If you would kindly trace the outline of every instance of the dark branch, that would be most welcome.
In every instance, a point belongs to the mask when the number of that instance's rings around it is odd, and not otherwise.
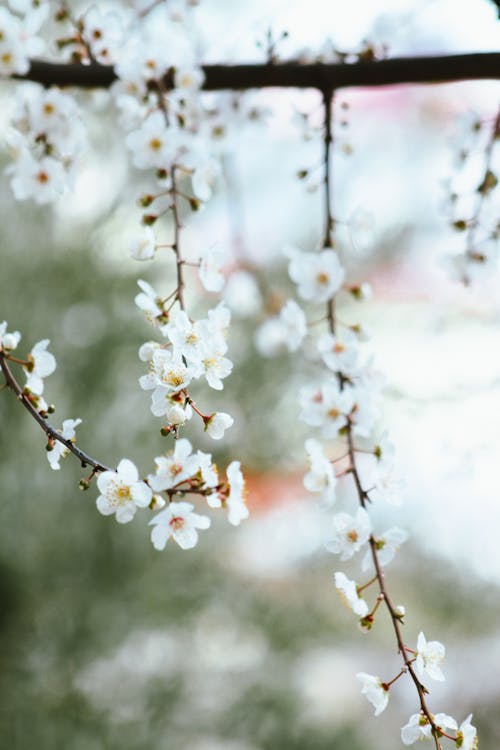
[[[500,79],[500,52],[402,58],[332,64],[303,64],[297,61],[276,64],[208,65],[203,67],[206,77],[204,90],[239,90],[272,87],[315,88],[323,91],[349,87],[368,87],[409,83],[438,83],[461,80]],[[113,68],[96,64],[84,65],[50,63],[33,59],[30,71],[25,75],[16,78],[36,81],[46,86],[50,85],[107,88],[117,79]],[[172,76],[167,76],[164,82],[166,87],[172,87]]]
[[[58,441],[67,447],[69,451],[75,455],[81,463],[82,467],[91,466],[95,472],[110,471],[115,471],[97,461],[78,448],[72,441],[66,439],[44,419],[30,401],[15,378],[9,367],[3,352],[0,349],[0,368],[3,373],[7,385],[16,395],[19,400],[39,425],[49,438]]]

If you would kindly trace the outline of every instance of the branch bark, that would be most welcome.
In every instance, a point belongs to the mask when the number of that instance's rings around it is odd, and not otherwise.
[[[419,57],[406,57],[350,63],[318,64],[303,64],[297,61],[274,64],[203,65],[205,76],[204,91],[260,89],[270,87],[291,88],[314,88],[326,91],[349,87],[371,87],[410,83],[441,83],[461,80],[500,79],[500,52],[487,52]],[[117,78],[113,68],[93,63],[89,65],[51,63],[33,59],[29,73],[15,78],[35,81],[44,85],[73,86],[85,88],[108,88]],[[172,75],[166,75],[164,83],[167,88],[172,88]]]

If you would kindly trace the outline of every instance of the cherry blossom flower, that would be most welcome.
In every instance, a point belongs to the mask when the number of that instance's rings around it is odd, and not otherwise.
[[[174,85],[176,89],[182,89],[185,91],[195,91],[200,89],[203,85],[205,78],[202,68],[193,66],[192,67],[184,66],[175,69],[174,74]]]
[[[368,605],[365,600],[359,597],[357,590],[356,582],[354,580],[350,580],[343,572],[339,571],[334,573],[335,585],[340,594],[343,601],[353,612],[361,618],[367,615],[369,611]]]
[[[154,257],[156,249],[156,240],[154,232],[151,227],[143,227],[141,234],[131,240],[129,246],[130,256],[136,260],[149,260]]]
[[[217,470],[211,455],[198,450],[197,455],[199,463],[199,471],[203,482],[206,488],[215,489],[219,483]],[[222,503],[219,495],[214,491],[206,496],[209,507],[221,507]]]
[[[309,386],[302,388],[299,394],[299,402],[302,409],[300,413],[300,419],[310,426],[320,427],[325,438],[330,439],[336,437],[340,429],[347,424],[347,417],[350,413],[353,405],[353,398],[350,389],[340,390],[336,381],[331,381],[317,388]]]
[[[359,359],[359,342],[357,337],[351,330],[347,329],[340,334],[323,333],[318,340],[318,350],[324,362],[328,368],[335,372],[341,372],[346,375],[352,375],[357,372]]]
[[[240,461],[234,461],[229,464],[226,471],[229,488],[229,492],[225,504],[228,510],[228,520],[231,525],[238,526],[241,521],[248,518],[249,512],[244,499],[245,483],[240,467]]]
[[[284,251],[289,258],[289,276],[298,286],[297,292],[301,298],[319,304],[331,299],[340,288],[344,280],[345,272],[341,265],[336,252],[332,249],[328,248],[319,253],[305,253],[293,248]]]
[[[227,253],[218,246],[207,248],[203,250],[200,257],[199,276],[201,283],[206,290],[212,292],[220,292],[223,288],[225,284],[225,279],[222,270],[227,262]]]
[[[176,315],[174,320],[170,322],[162,328],[162,334],[168,338],[173,345],[176,357],[185,357],[187,361],[198,363],[201,361],[201,343],[205,333],[205,329],[202,325],[202,321],[191,322],[188,316],[183,310],[179,310]]]
[[[154,491],[158,492],[170,489],[175,485],[180,484],[195,475],[199,468],[199,459],[197,455],[192,453],[192,446],[188,439],[183,438],[175,441],[175,449],[166,455],[155,458],[156,469],[156,473],[148,475],[148,482]]]
[[[43,379],[52,374],[56,368],[56,361],[54,356],[46,350],[51,340],[45,339],[37,343],[32,349],[28,357],[29,365],[24,367],[27,379],[26,386],[32,392],[37,395],[42,395],[44,388]]]
[[[204,340],[201,344],[201,359],[202,373],[205,377],[208,385],[215,390],[222,390],[224,386],[222,380],[232,373],[233,363],[228,358],[224,357],[225,352],[227,348],[224,344],[223,348],[217,340]]]
[[[228,414],[224,412],[214,412],[205,423],[205,430],[211,438],[218,440],[223,438],[225,431],[233,425],[234,419]]]
[[[146,118],[138,130],[132,131],[126,138],[126,143],[132,154],[133,165],[141,169],[166,167],[171,161],[172,153],[172,137],[168,132],[162,111],[156,110]]]
[[[305,441],[305,447],[308,457],[309,470],[304,476],[303,482],[305,488],[311,492],[317,493],[321,493],[326,504],[330,506],[335,502],[335,491],[337,482],[332,464],[325,455],[321,444],[316,440],[311,438]]]
[[[342,555],[340,560],[346,560],[352,557],[367,542],[371,532],[371,523],[368,514],[365,509],[360,507],[357,511],[356,516],[353,517],[346,513],[339,513],[333,516],[333,536],[325,545],[330,552]]]
[[[298,304],[293,300],[288,300],[281,309],[279,315],[279,319],[283,327],[285,344],[289,352],[293,352],[297,351],[301,345],[307,333],[307,322],[305,314]]]
[[[472,715],[471,713],[461,724],[457,731],[456,743],[460,750],[477,750],[478,745],[477,730],[471,723]]]
[[[184,364],[181,357],[175,356],[170,350],[160,349],[156,349],[153,353],[149,366],[149,372],[138,380],[143,390],[161,389],[159,393],[160,401],[163,396],[169,396],[187,387],[191,380],[194,374],[192,368]]]
[[[95,502],[99,511],[103,515],[115,515],[117,522],[122,523],[130,522],[134,516],[138,507],[143,508],[148,506],[152,498],[152,492],[146,483],[140,480],[136,466],[129,459],[122,459],[118,465],[116,472],[112,471],[106,471],[99,474],[97,480],[97,484],[100,494]]]
[[[421,739],[429,739],[432,735],[432,727],[427,717],[421,713],[417,713],[412,715],[406,725],[401,728],[401,738],[404,745],[410,745]],[[433,718],[435,725],[445,730],[457,730],[457,724],[453,718],[443,713],[438,713]]]
[[[148,320],[152,325],[162,325],[168,317],[163,309],[164,301],[150,284],[141,279],[137,282],[142,291],[135,296],[135,304],[145,313]]]
[[[53,445],[50,450],[47,451],[47,457],[50,465],[53,470],[60,470],[60,460],[68,455],[71,450],[58,440],[55,440]],[[62,431],[59,431],[62,437],[67,440],[74,442],[75,436],[75,428],[83,421],[78,418],[76,420],[68,419],[63,421]]]
[[[158,513],[150,522],[153,527],[151,534],[151,540],[155,549],[160,550],[164,549],[170,537],[183,549],[190,549],[197,545],[198,539],[198,530],[204,530],[210,527],[210,519],[206,516],[200,515],[193,512],[193,505],[186,502],[172,502],[163,510]]]
[[[440,666],[444,659],[445,653],[445,648],[443,644],[437,641],[428,642],[422,632],[420,632],[417,641],[417,651],[416,656],[415,669],[420,678],[423,678],[426,672],[433,680],[444,681],[445,678]]]
[[[0,325],[0,347],[5,351],[12,351],[16,349],[18,344],[21,339],[21,335],[19,331],[15,331],[10,333],[7,330],[7,322],[3,321]]]
[[[32,198],[39,204],[45,204],[51,202],[64,191],[66,183],[65,173],[62,164],[57,159],[47,156],[37,160],[26,151],[16,163],[15,170],[11,179],[11,185],[16,199],[21,200]]]
[[[389,690],[381,681],[379,677],[362,672],[356,674],[356,678],[361,682],[362,686],[361,693],[371,702],[375,709],[374,715],[377,716],[384,711],[388,704],[389,698]]]
[[[213,159],[209,159],[198,163],[195,167],[191,179],[192,189],[195,196],[201,201],[206,202],[211,198],[214,186],[220,174],[221,169],[219,163]]]
[[[408,539],[408,533],[404,530],[398,527],[392,527],[381,535],[375,537],[375,545],[377,550],[379,563],[384,566],[391,562],[395,554],[399,549],[400,545]],[[364,571],[368,569],[372,561],[371,551],[368,550],[362,562],[362,568]]]

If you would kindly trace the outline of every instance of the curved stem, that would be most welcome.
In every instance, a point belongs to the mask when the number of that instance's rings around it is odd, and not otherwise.
[[[70,440],[63,438],[62,435],[43,418],[33,405],[15,378],[7,363],[5,354],[0,348],[0,367],[4,375],[7,386],[16,394],[17,398],[43,430],[48,437],[61,443],[74,455],[78,458],[83,468],[91,466],[95,472],[114,471],[114,470],[93,458],[80,449]]]

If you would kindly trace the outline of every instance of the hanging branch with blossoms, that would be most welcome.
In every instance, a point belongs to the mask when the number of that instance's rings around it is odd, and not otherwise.
[[[239,99],[238,113],[222,97],[205,106],[202,92],[268,87],[316,88],[323,96],[322,182],[325,222],[322,240],[316,254],[288,247],[288,272],[303,303],[323,307],[323,330],[314,338],[314,382],[303,387],[299,395],[300,419],[315,431],[305,444],[309,468],[304,478],[305,489],[320,495],[326,513],[332,512],[328,550],[345,562],[362,552],[361,571],[367,580],[359,583],[340,570],[334,573],[335,586],[364,631],[370,631],[385,608],[402,662],[398,674],[387,680],[360,671],[357,677],[377,716],[387,707],[393,686],[406,675],[414,683],[418,699],[417,710],[400,732],[405,746],[427,737],[441,750],[445,739],[465,750],[477,748],[477,734],[469,716],[460,724],[445,713],[432,713],[427,702],[427,678],[443,681],[444,646],[420,633],[413,648],[404,639],[405,608],[392,602],[384,572],[408,534],[401,528],[376,531],[369,512],[373,502],[394,501],[398,487],[394,472],[394,448],[386,434],[378,431],[380,381],[367,348],[365,332],[358,323],[346,323],[337,316],[337,301],[345,293],[360,301],[369,294],[368,284],[348,283],[340,256],[333,205],[334,92],[341,87],[499,77],[499,53],[391,59],[368,43],[352,54],[328,48],[316,55],[303,54],[300,59],[281,64],[277,48],[280,39],[269,32],[265,65],[201,65],[192,44],[177,58],[173,34],[170,45],[155,33],[155,12],[162,12],[177,29],[189,26],[195,0],[135,2],[103,12],[95,5],[76,16],[66,2],[11,0],[0,9],[0,76],[24,80],[18,86],[6,141],[13,160],[6,169],[15,199],[50,204],[71,187],[88,141],[78,97],[60,86],[109,87],[133,166],[145,172],[149,188],[136,196],[142,212],[142,227],[130,241],[130,254],[136,261],[153,261],[159,254],[170,253],[176,286],[158,291],[141,278],[135,302],[157,335],[140,346],[139,357],[147,369],[138,382],[142,390],[150,392],[150,411],[161,420],[160,432],[167,442],[166,451],[154,459],[155,470],[142,477],[132,460],[124,457],[114,470],[78,447],[75,432],[82,419],[65,418],[59,430],[48,421],[55,408],[45,400],[45,380],[57,367],[47,339],[38,342],[24,358],[16,353],[22,336],[0,323],[0,365],[6,385],[45,433],[49,465],[59,471],[62,458],[72,453],[90,473],[79,482],[84,491],[96,480],[98,512],[128,524],[140,509],[153,511],[150,537],[155,548],[161,550],[173,538],[183,550],[196,546],[199,531],[210,527],[210,517],[197,512],[200,508],[225,509],[230,524],[236,526],[248,517],[240,461],[232,460],[221,480],[210,454],[194,448],[184,431],[193,420],[214,440],[223,439],[234,418],[201,405],[195,390],[198,380],[219,392],[233,369],[226,344],[231,311],[220,301],[198,320],[191,316],[187,298],[193,273],[210,294],[223,291],[226,256],[218,247],[201,248],[195,261],[188,261],[183,252],[183,221],[211,197],[213,186],[220,173],[220,144],[231,125],[261,115]],[[499,184],[492,163],[500,131],[500,119],[497,115],[485,146],[483,178],[473,189],[474,204],[467,214],[458,213],[456,194],[452,191],[452,225],[466,235],[466,249],[459,276],[467,282],[490,259],[486,248],[499,237],[498,219],[488,215],[487,204]],[[298,303],[291,298],[257,331],[257,347],[269,353],[282,348],[297,352],[314,327]],[[46,53],[44,32],[56,27],[57,61],[32,60]],[[356,508],[331,512],[347,485],[354,493]],[[17,372],[24,373],[27,382],[20,384]]]

